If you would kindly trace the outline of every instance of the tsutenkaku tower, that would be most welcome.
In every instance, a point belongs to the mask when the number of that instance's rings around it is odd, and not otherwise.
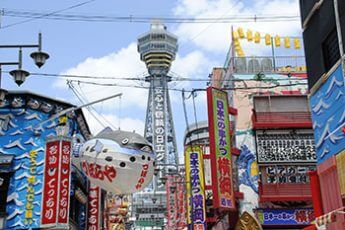
[[[148,141],[152,143],[156,154],[156,165],[160,170],[155,180],[154,185],[154,190],[165,190],[165,187],[160,178],[164,177],[164,173],[168,165],[174,165],[178,164],[178,158],[175,134],[172,116],[171,104],[169,96],[168,83],[172,79],[167,75],[171,66],[171,62],[175,59],[175,55],[178,48],[177,41],[177,37],[167,31],[166,26],[158,21],[152,23],[149,31],[138,38],[138,50],[141,60],[145,62],[148,70],[149,76],[146,77],[146,81],[150,82],[149,94],[147,106],[147,110],[144,134]]]

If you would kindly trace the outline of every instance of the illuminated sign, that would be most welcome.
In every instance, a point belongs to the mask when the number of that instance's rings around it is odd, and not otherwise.
[[[94,185],[90,183],[89,189],[88,202],[88,209],[87,226],[87,230],[99,230],[100,216],[100,193],[101,191],[99,187]]]
[[[45,160],[44,179],[44,183],[42,199],[42,207],[41,224],[44,226],[52,225],[55,226],[57,222],[57,214],[59,183],[59,168],[61,154],[60,149],[60,141],[56,140],[57,141],[51,141],[46,143],[46,155]]]
[[[316,162],[316,156],[314,140],[313,131],[309,129],[304,130],[299,129],[295,130],[257,130],[256,133],[257,152],[258,158],[258,163],[270,163],[307,162]]]
[[[213,205],[215,208],[236,209],[235,204],[232,181],[232,167],[230,135],[229,118],[229,112],[227,96],[227,92],[210,87],[207,90],[209,131],[210,141],[210,153],[211,163],[212,179],[213,201]]]
[[[204,189],[205,185],[204,181],[203,160],[203,148],[200,146],[187,146],[185,150],[185,155],[186,177],[187,196],[188,206],[188,213],[187,215],[188,223],[192,223],[193,219],[193,229],[206,229],[206,214],[205,195],[205,191]]]

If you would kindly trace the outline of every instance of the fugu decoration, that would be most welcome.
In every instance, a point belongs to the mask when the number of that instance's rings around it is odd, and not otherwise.
[[[79,161],[79,166],[87,176],[91,182],[105,190],[117,194],[128,194],[140,191],[144,188],[151,182],[153,175],[155,163],[155,156],[151,146],[144,137],[136,133],[121,131],[114,131],[108,128],[103,131],[85,143],[80,150],[80,156],[73,160]]]

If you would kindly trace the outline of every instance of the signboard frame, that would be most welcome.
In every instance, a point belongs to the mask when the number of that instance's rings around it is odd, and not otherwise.
[[[235,198],[233,188],[233,171],[231,151],[230,123],[229,112],[228,94],[224,91],[213,87],[208,87],[207,90],[208,116],[209,129],[210,147],[210,154],[211,164],[212,180],[213,202],[213,207],[227,210],[236,210]]]

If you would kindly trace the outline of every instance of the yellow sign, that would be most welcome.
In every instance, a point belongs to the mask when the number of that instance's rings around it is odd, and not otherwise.
[[[190,225],[192,216],[193,220],[193,224],[198,226],[197,230],[198,229],[206,229],[206,216],[205,193],[204,187],[205,183],[204,180],[203,157],[203,148],[200,146],[187,146],[185,150],[185,159],[186,177],[187,199],[188,209],[187,220]],[[199,227],[203,226],[203,228]]]
[[[344,197],[345,195],[345,150],[340,153],[336,155],[336,161],[338,177],[340,188],[341,195]]]

